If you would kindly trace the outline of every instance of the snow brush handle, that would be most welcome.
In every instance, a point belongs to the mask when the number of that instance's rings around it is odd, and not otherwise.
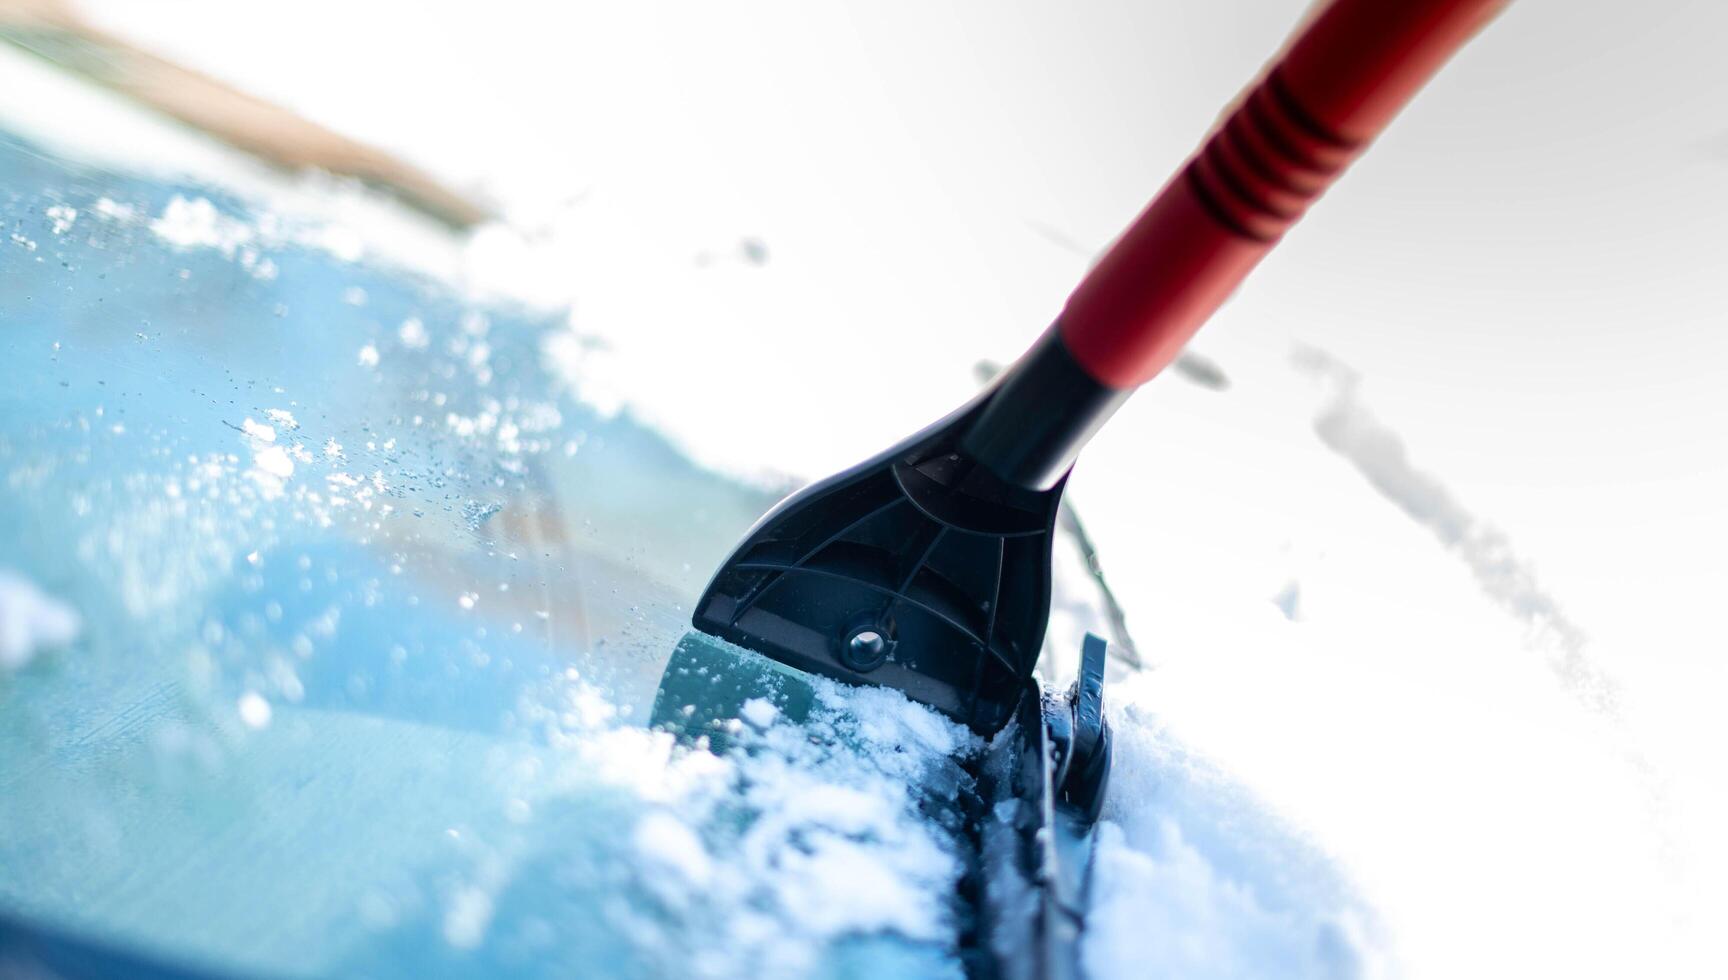
[[[1113,388],[1131,388],[1148,380],[1177,357],[1184,345],[1305,211],[1442,65],[1505,4],[1505,0],[1334,0],[1304,26],[1256,84],[1248,89],[1201,147],[1116,242],[1069,298],[1060,321],[1061,336],[1077,361],[1096,381]]]
[[[1006,373],[961,447],[1003,480],[1035,490],[1049,489],[1063,477],[1081,448],[1131,392],[1176,359],[1187,342],[1315,200],[1433,75],[1508,0],[1334,0],[1306,22],[1259,79],[1241,96],[1196,153],[1178,171],[1071,294],[1057,323]]]

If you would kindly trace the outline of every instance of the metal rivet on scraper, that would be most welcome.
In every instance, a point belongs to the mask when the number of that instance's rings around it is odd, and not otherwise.
[[[842,647],[842,660],[850,667],[861,672],[872,671],[886,661],[891,644],[882,631],[873,627],[864,627],[853,632]]]

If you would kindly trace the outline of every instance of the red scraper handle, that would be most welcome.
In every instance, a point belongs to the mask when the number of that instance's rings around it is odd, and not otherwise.
[[[1059,322],[1060,338],[1083,370],[1108,389],[1130,389],[1150,379],[1178,356],[1183,346],[1332,181],[1448,59],[1505,4],[1505,0],[1335,0],[1303,27],[1259,81],[1247,90],[1208,139],[1125,232],[1069,298]]]

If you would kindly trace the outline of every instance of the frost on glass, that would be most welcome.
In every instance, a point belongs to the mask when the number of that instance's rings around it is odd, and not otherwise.
[[[250,209],[216,191],[78,168],[0,134],[0,479],[0,607],[7,629],[0,665],[0,916],[181,963],[278,975],[538,975],[947,974],[959,971],[953,892],[962,870],[951,825],[927,799],[974,746],[965,732],[892,694],[820,685],[810,722],[792,727],[764,703],[747,705],[726,756],[687,750],[644,726],[660,671],[687,624],[686,606],[718,559],[774,496],[701,470],[627,415],[595,412],[556,364],[581,344],[564,315],[482,304],[441,285],[367,263],[342,236]]]

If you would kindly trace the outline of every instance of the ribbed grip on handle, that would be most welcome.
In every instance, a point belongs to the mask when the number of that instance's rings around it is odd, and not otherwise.
[[[1109,389],[1129,389],[1149,379],[1176,357],[1189,339],[1309,206],[1440,66],[1502,6],[1506,0],[1335,0],[1302,29],[1271,69],[1245,94],[1218,129],[1122,235],[1070,297],[1058,323],[1061,341],[1086,374]]]
[[[1198,199],[1219,222],[1246,238],[1272,243],[1294,224],[1357,153],[1361,144],[1349,143],[1327,132],[1319,123],[1305,117],[1274,70],[1245,96],[1184,170]]]

